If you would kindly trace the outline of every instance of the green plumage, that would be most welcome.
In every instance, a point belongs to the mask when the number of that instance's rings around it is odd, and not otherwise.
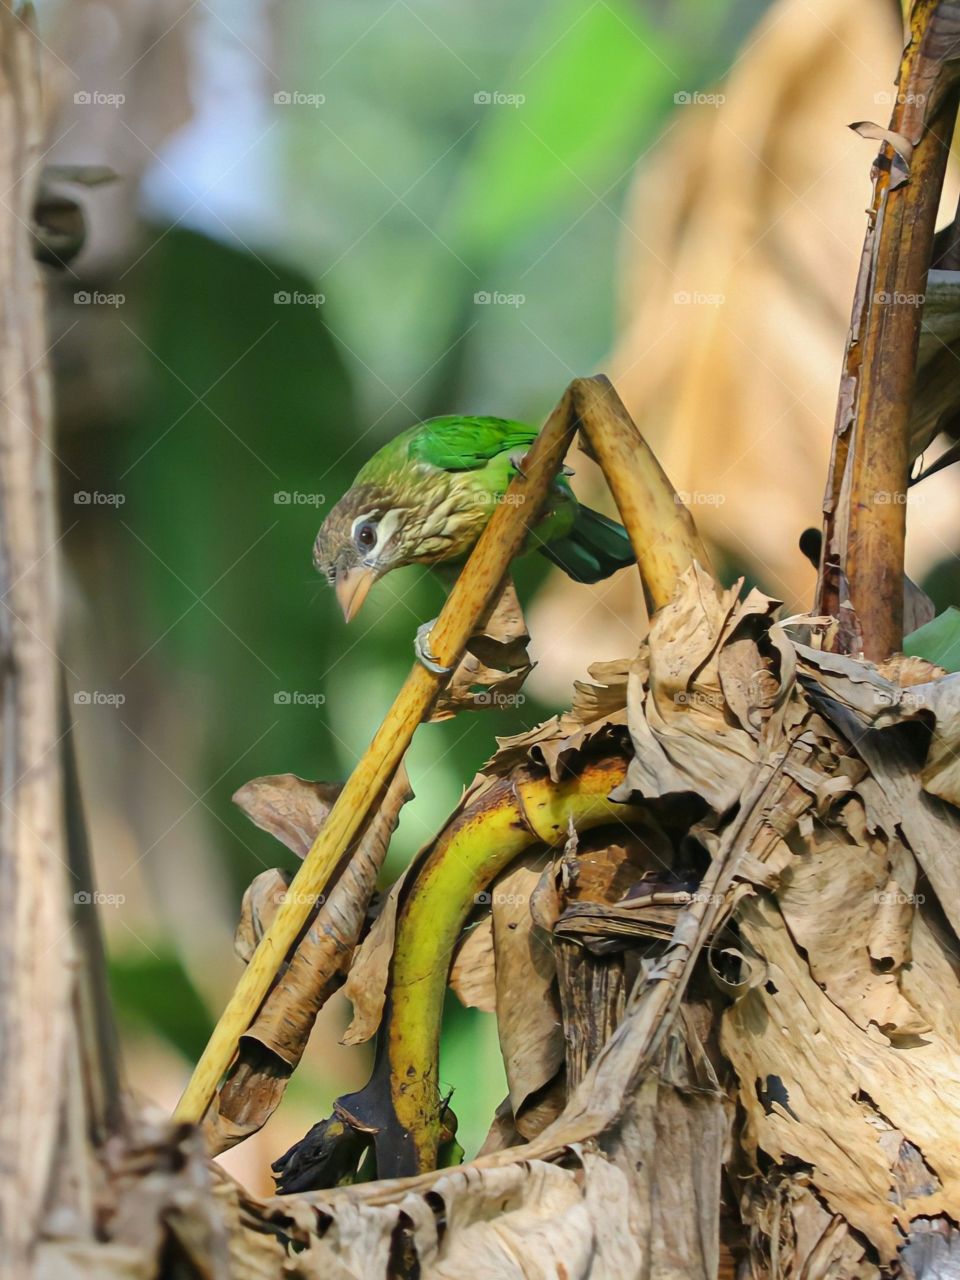
[[[445,416],[429,420],[405,433],[410,438],[407,450],[409,458],[449,471],[469,471],[481,468],[493,459],[529,448],[538,432],[522,424],[498,418]]]
[[[331,510],[318,536],[314,562],[332,581],[357,563],[379,575],[408,563],[455,564],[466,558],[516,473],[516,463],[533,443],[538,431],[522,423],[493,417],[464,417],[452,415],[428,420],[404,431],[379,450],[361,469],[351,489]],[[538,550],[577,582],[595,583],[635,561],[626,531],[616,522],[579,504],[565,476],[558,476],[543,512],[528,536],[527,550]]]

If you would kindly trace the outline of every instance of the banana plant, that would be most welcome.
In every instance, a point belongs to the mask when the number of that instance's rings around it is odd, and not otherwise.
[[[553,782],[546,770],[526,765],[491,783],[453,815],[436,840],[426,849],[400,897],[385,1003],[372,1074],[364,1089],[336,1100],[333,1117],[318,1124],[274,1166],[282,1193],[354,1180],[359,1166],[362,1176],[395,1177],[427,1171],[454,1153],[455,1118],[440,1093],[438,1079],[440,1030],[446,986],[453,953],[464,925],[486,888],[515,859],[534,846],[562,846],[572,826],[579,831],[607,824],[627,824],[638,816],[636,809],[608,798],[625,777],[627,756],[608,747],[606,754],[583,758],[578,768]],[[363,1135],[359,1150],[372,1147],[374,1160],[358,1161],[358,1135]]]

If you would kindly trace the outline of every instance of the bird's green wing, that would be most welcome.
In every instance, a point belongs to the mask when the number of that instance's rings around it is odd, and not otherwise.
[[[432,419],[420,424],[410,435],[408,457],[448,471],[474,470],[482,467],[498,455],[525,450],[530,446],[538,433],[536,429],[518,422],[492,417],[445,416]]]

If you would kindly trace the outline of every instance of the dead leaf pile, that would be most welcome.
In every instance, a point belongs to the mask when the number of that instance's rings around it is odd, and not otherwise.
[[[623,794],[649,807],[643,857],[615,842],[571,840],[542,872],[532,859],[502,875],[491,890],[490,915],[466,933],[450,979],[464,1000],[497,1011],[511,1091],[480,1157],[461,1169],[273,1201],[266,1210],[285,1231],[310,1237],[303,1275],[344,1260],[363,1241],[381,1251],[398,1230],[431,1276],[504,1274],[520,1234],[541,1275],[562,1261],[570,1276],[631,1274],[666,1248],[682,1275],[713,1276],[720,1233],[724,1145],[747,1243],[759,1265],[787,1241],[808,1263],[806,1275],[879,1276],[930,1218],[960,1216],[960,968],[954,960],[960,928],[960,817],[951,744],[958,744],[959,679],[911,659],[875,666],[826,652],[830,624],[817,617],[775,621],[775,601],[720,590],[694,566],[632,664],[615,664],[569,714],[502,746],[490,769],[503,774],[522,756],[558,773],[622,724],[624,697],[633,756]],[[559,955],[566,985],[571,954],[602,960],[625,942],[647,948],[636,960],[637,980],[620,993],[622,1017],[603,1047],[586,1058],[556,1119],[558,1067],[571,1048],[558,1038],[553,992]],[[692,985],[710,939],[723,1075],[711,1063],[710,1001],[702,1018]],[[597,1251],[597,1222],[605,1239],[600,1263],[581,1257],[581,1246]],[[502,1212],[488,1221],[476,1206],[499,1195]],[[546,1111],[523,1112],[551,1079]],[[329,1219],[338,1229],[317,1240],[315,1224]],[[735,1096],[743,1125],[729,1131]]]
[[[480,1155],[459,1168],[256,1201],[223,1185],[239,1276],[269,1274],[282,1264],[291,1277],[412,1274],[459,1277],[519,1274],[560,1274],[579,1280],[645,1273],[710,1278],[749,1259],[757,1276],[771,1276],[770,1259],[786,1249],[808,1277],[880,1277],[897,1263],[951,1247],[936,1223],[960,1219],[960,869],[960,782],[953,759],[960,741],[960,679],[914,658],[877,666],[829,652],[835,622],[809,617],[776,620],[776,601],[721,589],[694,564],[633,662],[613,664],[578,689],[574,710],[502,748],[464,800],[505,784],[517,764],[563,778],[584,754],[633,748],[623,795],[637,821],[569,835],[563,850],[536,849],[500,874],[463,935],[449,980],[463,1000],[496,1012],[509,1089]],[[341,875],[304,941],[328,958],[312,967],[314,993],[342,971],[362,925],[378,858],[407,788],[398,778],[363,840],[371,841],[362,893]],[[243,1049],[257,1109],[220,1114],[218,1133],[236,1133],[266,1117],[295,1057],[271,1021],[269,1000]],[[262,824],[302,852],[330,799],[325,790],[288,778],[261,781],[246,798]],[[354,1039],[371,1035],[381,1018],[399,889],[397,885],[353,962]],[[285,880],[273,875],[251,892],[241,945],[249,949]],[[349,898],[347,947],[316,930],[339,890]],[[271,1054],[275,1081],[250,1052],[251,1043]],[[271,999],[279,999],[299,960],[295,955]]]

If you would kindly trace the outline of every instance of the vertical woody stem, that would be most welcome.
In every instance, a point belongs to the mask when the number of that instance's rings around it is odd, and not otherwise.
[[[901,648],[903,635],[903,578],[910,415],[925,282],[931,256],[936,217],[956,109],[951,82],[956,83],[956,64],[948,62],[949,40],[940,0],[918,0],[913,9],[909,42],[904,51],[889,131],[873,169],[874,188],[841,378],[830,471],[824,503],[824,535],[816,610],[839,618],[838,648],[880,661]]]
[[[56,569],[51,437],[52,421],[42,283],[33,255],[30,228],[42,145],[43,119],[39,80],[39,49],[29,9],[4,3],[0,11],[0,186],[5,194],[0,211],[0,755],[3,803],[0,807],[0,1001],[0,1225],[0,1277],[19,1278],[33,1273],[30,1259],[55,1170],[65,1162],[59,1128],[64,1103],[68,1045],[71,936],[67,912],[59,741],[55,576]]]

